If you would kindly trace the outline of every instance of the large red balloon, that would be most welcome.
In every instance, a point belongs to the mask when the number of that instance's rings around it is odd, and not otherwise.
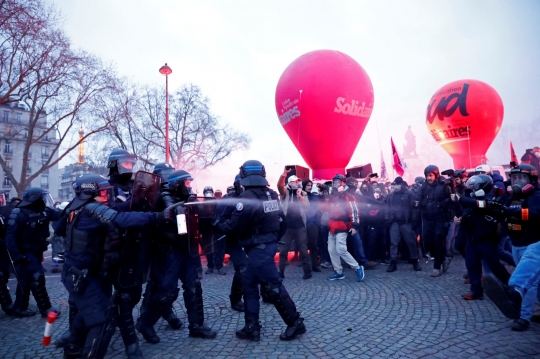
[[[470,168],[486,162],[486,153],[500,129],[503,121],[504,109],[502,101],[495,89],[482,81],[466,79],[453,82],[442,87],[432,97],[428,105],[426,117],[426,124],[431,135],[450,155],[454,162],[454,168],[458,169],[463,167]]]
[[[367,124],[372,111],[374,98],[372,84],[366,72],[354,59],[343,53],[331,50],[317,50],[303,55],[291,63],[280,77],[276,91],[275,102],[277,114],[283,127],[308,165],[313,171],[313,177],[320,179],[332,179],[337,172],[343,174]]]

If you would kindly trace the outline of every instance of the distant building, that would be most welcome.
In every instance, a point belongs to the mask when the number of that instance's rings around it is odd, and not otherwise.
[[[28,162],[23,164],[23,154],[28,137],[28,133],[30,120],[30,113],[25,105],[17,103],[11,103],[7,104],[0,104],[0,154],[13,174],[15,179],[19,179],[22,171],[23,166],[27,166],[27,175],[28,177],[40,169],[50,158],[53,163],[58,157],[58,152],[53,151],[59,140],[55,138],[55,132],[51,131],[44,135],[42,139],[31,146],[28,153]],[[57,164],[52,167],[44,171],[31,182],[31,187],[40,187],[49,192],[54,197],[58,192],[60,181],[60,172]],[[42,111],[34,128],[34,136],[40,136],[51,128],[47,122],[47,114]],[[5,172],[3,171],[2,181],[3,180],[1,189],[6,192],[8,197],[12,197],[17,196],[17,192]]]

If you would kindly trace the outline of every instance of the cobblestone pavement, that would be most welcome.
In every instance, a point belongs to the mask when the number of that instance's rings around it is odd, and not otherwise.
[[[230,309],[228,297],[232,276],[232,267],[226,266],[227,275],[204,275],[203,286],[207,323],[219,332],[216,340],[190,339],[186,327],[175,332],[161,319],[155,327],[162,343],[154,345],[146,343],[140,335],[141,347],[146,359],[153,358],[419,358],[515,358],[540,357],[540,325],[533,323],[528,331],[519,333],[510,329],[511,320],[505,318],[489,300],[464,301],[460,296],[468,290],[468,286],[463,284],[464,260],[456,256],[448,272],[440,278],[430,278],[432,263],[422,262],[423,272],[414,272],[409,264],[399,263],[397,272],[387,273],[384,264],[367,272],[364,282],[358,283],[352,270],[346,270],[344,280],[330,282],[325,278],[332,273],[329,269],[315,274],[311,280],[302,280],[302,270],[293,262],[286,269],[285,285],[305,319],[308,332],[295,341],[283,342],[277,338],[285,326],[272,305],[261,304],[262,339],[260,343],[238,340],[233,333],[243,326],[243,315]],[[2,313],[0,317],[0,358],[62,358],[62,351],[52,346],[42,348],[41,343],[45,322],[39,315],[32,318],[18,319],[7,317]],[[67,329],[67,296],[57,274],[47,272],[47,287],[53,303],[64,311],[55,324],[53,340]],[[109,349],[109,358],[125,358],[122,341],[117,331]],[[182,300],[175,302],[175,309],[179,317],[186,323]],[[15,280],[10,280],[10,288],[13,296],[15,288]],[[50,259],[46,258],[45,268],[50,268]],[[35,303],[32,298],[30,307],[35,310]],[[138,307],[133,313],[138,318]]]

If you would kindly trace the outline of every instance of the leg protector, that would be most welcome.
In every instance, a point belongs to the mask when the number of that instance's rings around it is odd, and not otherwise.
[[[5,273],[0,272],[0,304],[3,311],[7,314],[11,313],[13,310],[13,302],[8,289],[7,286],[7,279],[4,274]]]
[[[244,311],[242,300],[243,294],[243,284],[242,275],[240,271],[235,271],[231,287],[230,300],[232,309],[236,310],[241,312]]]
[[[47,315],[52,306],[45,286],[45,279],[44,274],[40,272],[35,272],[32,277],[31,287],[31,291],[36,301],[37,306],[43,317]]]
[[[297,312],[295,304],[291,298],[283,285],[278,286],[280,287],[275,288],[267,287],[268,294],[273,303],[283,320],[288,326],[293,325],[298,318],[300,313]]]
[[[183,327],[183,323],[176,315],[173,311],[172,306],[172,304],[165,308],[161,315],[162,315],[163,319],[165,319],[171,327],[175,330],[179,329]]]
[[[111,317],[105,324],[99,325],[93,327],[89,330],[85,347],[83,351],[83,358],[94,359],[103,359],[105,356],[110,342],[115,331],[116,325],[116,321]]]
[[[262,282],[260,284],[260,296],[262,299],[263,303],[272,304],[273,304],[271,297],[271,296],[268,292],[268,286],[266,283]]]
[[[133,319],[132,312],[134,305],[130,295],[127,293],[122,293],[118,296],[118,300],[119,320],[118,324],[125,346],[127,347],[132,344],[138,343],[138,339],[135,330],[134,320]]]
[[[199,280],[195,280],[194,285],[188,288],[184,292],[184,298],[186,309],[188,314],[189,328],[189,336],[194,337],[206,338],[211,339],[216,337],[217,333],[211,329],[211,328],[204,324],[204,311],[202,293],[202,288]]]

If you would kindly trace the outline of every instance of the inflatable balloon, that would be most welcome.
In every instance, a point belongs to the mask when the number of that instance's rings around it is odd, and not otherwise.
[[[332,179],[337,172],[343,174],[369,120],[372,111],[374,98],[372,85],[369,77],[362,67],[351,57],[341,52],[330,50],[317,50],[303,55],[292,62],[282,74],[277,85],[275,100],[276,109],[280,122],[288,135],[308,165],[313,171],[313,177],[319,179]]]
[[[432,97],[427,107],[426,122],[430,135],[448,152],[453,159],[455,169],[474,167],[487,161],[485,155],[501,127],[503,119],[504,109],[502,101],[495,89],[483,82],[476,80],[459,80],[446,85],[439,89]]]

